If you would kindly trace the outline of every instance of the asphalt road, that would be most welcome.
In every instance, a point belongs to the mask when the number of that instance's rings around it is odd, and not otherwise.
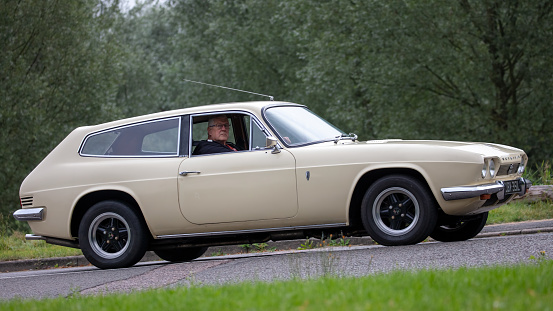
[[[526,262],[530,262],[543,251],[549,259],[553,257],[553,232],[543,233],[485,237],[462,242],[450,243],[429,242],[411,246],[384,247],[380,246],[356,246],[340,248],[336,247],[303,251],[282,251],[270,253],[248,254],[202,258],[189,263],[171,264],[164,262],[155,262],[141,263],[131,268],[111,270],[100,270],[91,266],[83,267],[4,273],[0,274],[0,299],[24,298],[65,297],[78,293],[83,295],[122,292],[142,289],[189,285],[220,284],[253,280],[267,281],[297,277],[314,277],[325,274],[356,276],[388,272],[393,270],[432,269],[453,268],[467,266],[471,267]]]

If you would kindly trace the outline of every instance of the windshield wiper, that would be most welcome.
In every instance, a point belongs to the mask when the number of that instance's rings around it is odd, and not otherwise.
[[[334,142],[336,144],[341,140],[352,140],[353,142],[357,140],[358,138],[358,136],[357,135],[353,133],[348,133],[350,134],[342,134],[338,136],[335,137]]]

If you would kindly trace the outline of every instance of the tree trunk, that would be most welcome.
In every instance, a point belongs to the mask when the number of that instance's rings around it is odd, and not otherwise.
[[[519,200],[527,203],[541,201],[553,201],[553,185],[532,185],[527,194],[521,197],[517,196],[512,200]]]

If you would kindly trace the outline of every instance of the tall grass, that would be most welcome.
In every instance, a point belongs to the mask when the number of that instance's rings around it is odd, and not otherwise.
[[[534,185],[553,185],[553,173],[551,163],[548,161],[542,161],[542,164],[537,164],[533,167],[528,167],[523,175],[527,179],[531,180]]]

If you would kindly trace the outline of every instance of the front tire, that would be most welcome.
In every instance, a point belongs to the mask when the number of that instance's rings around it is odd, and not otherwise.
[[[402,175],[391,175],[379,179],[369,187],[362,201],[362,219],[364,227],[374,241],[380,244],[389,246],[398,245],[407,245],[419,243],[426,239],[435,227],[437,220],[437,205],[426,186],[413,177]]]
[[[90,263],[99,268],[103,269],[127,267],[131,266],[138,262],[145,254],[148,244],[147,233],[143,222],[130,207],[123,203],[116,201],[103,201],[94,205],[86,212],[81,221],[79,229],[79,243],[84,256]]]
[[[154,253],[162,259],[168,261],[177,263],[182,262],[190,261],[199,257],[203,255],[206,251],[208,247],[189,247],[185,248],[168,249],[160,250],[154,250]]]
[[[488,216],[488,212],[487,212],[476,215],[468,220],[461,217],[447,216],[447,222],[437,225],[433,232],[429,236],[435,240],[443,242],[464,241],[475,237],[484,227],[487,221]]]

